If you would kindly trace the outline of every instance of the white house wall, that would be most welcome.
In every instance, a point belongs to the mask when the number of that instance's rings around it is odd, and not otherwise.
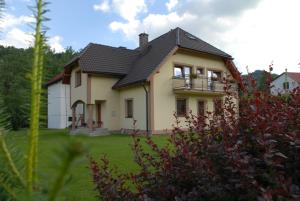
[[[68,85],[62,84],[62,81],[56,83],[49,86],[48,89],[48,128],[62,129],[67,127],[72,123],[68,121],[69,116],[71,116],[70,105],[70,86]]]
[[[274,95],[278,95],[278,93],[285,93],[285,91],[283,87],[283,83],[286,82],[285,74],[282,74],[282,75],[272,82],[271,85],[273,85],[272,89],[271,87],[271,93]],[[291,79],[288,75],[287,78],[287,82],[289,82],[289,91],[291,91],[296,88],[299,87],[300,87],[299,82],[298,84],[295,80]]]

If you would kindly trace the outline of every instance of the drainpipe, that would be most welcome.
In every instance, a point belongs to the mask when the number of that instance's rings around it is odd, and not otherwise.
[[[149,108],[148,105],[149,105],[148,101],[149,93],[145,85],[143,85],[144,90],[145,92],[146,106],[146,131],[148,136],[150,135],[149,130],[149,115],[148,117],[149,110],[148,112]]]
[[[288,94],[287,83],[288,82],[287,75],[287,67],[285,70],[285,86],[286,84],[285,89],[285,94],[287,95]]]

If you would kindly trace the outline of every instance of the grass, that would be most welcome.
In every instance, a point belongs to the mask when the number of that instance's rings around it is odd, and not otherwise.
[[[127,135],[116,134],[108,136],[91,137],[82,135],[78,136],[69,136],[66,130],[50,130],[41,130],[41,133],[39,141],[39,164],[38,169],[39,181],[42,186],[49,188],[56,177],[57,172],[55,171],[59,166],[61,161],[60,159],[65,147],[68,142],[73,140],[80,141],[87,148],[87,154],[81,157],[74,163],[70,172],[70,176],[67,180],[66,184],[60,195],[60,200],[88,201],[92,201],[96,200],[96,195],[93,189],[93,185],[88,166],[88,162],[87,155],[89,155],[97,159],[106,154],[113,166],[117,166],[120,171],[126,172],[137,171],[138,167],[133,160],[133,154],[130,145],[132,141],[131,137]],[[27,150],[27,141],[26,130],[22,130],[20,131],[10,133],[9,142],[13,142],[14,147],[25,155]],[[153,139],[159,145],[164,145],[167,141],[167,136],[154,136]]]

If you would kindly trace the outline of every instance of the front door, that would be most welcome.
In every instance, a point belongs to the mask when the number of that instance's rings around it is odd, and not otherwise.
[[[100,129],[102,126],[101,111],[101,103],[99,103],[101,102],[97,103],[97,125]]]

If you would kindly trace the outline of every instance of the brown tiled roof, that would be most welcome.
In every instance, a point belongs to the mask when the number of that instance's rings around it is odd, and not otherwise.
[[[62,80],[64,75],[64,72],[62,72],[56,75],[48,81],[45,85],[47,87],[58,82]]]
[[[300,73],[294,72],[288,72],[288,76],[294,80],[298,82],[300,82]]]
[[[122,47],[117,48],[109,46],[91,43],[80,53],[80,54],[72,59],[67,65],[68,66],[74,62],[78,62],[83,72],[88,73],[99,73],[121,75],[126,75],[129,71],[130,67],[131,67],[133,62],[139,53],[138,51],[132,50],[127,49]]]
[[[173,49],[177,47],[205,53],[219,56],[225,59],[232,60],[232,57],[228,54],[207,43],[187,32],[179,28],[176,28],[149,42],[147,46],[142,49],[138,48],[134,50],[130,50],[125,48],[118,48],[90,43],[77,57],[76,57],[69,62],[65,67],[65,70],[77,61],[83,72],[90,73],[108,74],[119,75],[121,79],[115,84],[114,88],[124,87],[125,86],[136,83],[145,82],[155,69]]]

